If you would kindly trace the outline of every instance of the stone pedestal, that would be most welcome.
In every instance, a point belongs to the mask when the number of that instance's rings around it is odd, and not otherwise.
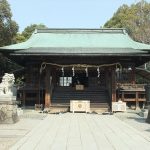
[[[148,123],[150,123],[150,106],[149,104],[148,111],[148,115],[146,121]]]
[[[16,96],[2,95],[0,95],[0,103],[5,103],[3,104],[7,103],[5,104],[11,104],[9,103],[14,104],[16,103]]]
[[[14,83],[15,79],[13,74],[11,74],[5,73],[5,74],[2,78],[2,82],[0,84],[0,121],[1,125],[3,123],[9,124],[7,123],[14,123],[18,121],[19,120],[17,112],[16,95],[16,88],[14,87]]]
[[[126,110],[126,102],[119,101],[117,102],[112,102],[112,112],[125,112]]]
[[[17,112],[17,106],[15,102],[0,102],[0,124],[7,124],[15,123],[20,120],[19,119]]]
[[[142,109],[139,113],[140,116],[146,119],[148,115],[148,109]]]

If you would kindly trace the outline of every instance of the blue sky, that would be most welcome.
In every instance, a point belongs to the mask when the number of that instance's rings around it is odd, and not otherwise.
[[[111,18],[116,11],[122,4],[126,4],[130,5],[131,4],[140,1],[138,0],[41,0],[8,0],[9,4],[10,4],[13,15],[13,19],[17,22],[19,26],[19,30],[22,31],[27,26],[31,24],[37,24],[41,23],[46,25],[47,27],[52,28],[98,28],[101,26],[103,26],[106,21]],[[150,0],[147,0],[147,2],[150,2]]]

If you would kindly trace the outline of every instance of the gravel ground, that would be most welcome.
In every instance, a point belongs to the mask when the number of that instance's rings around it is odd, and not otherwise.
[[[140,110],[135,111],[135,110],[128,109],[126,112],[118,112],[114,113],[115,116],[121,120],[135,128],[139,131],[145,135],[149,136],[150,138],[150,124],[146,123],[145,121],[146,119],[142,117],[139,116]]]

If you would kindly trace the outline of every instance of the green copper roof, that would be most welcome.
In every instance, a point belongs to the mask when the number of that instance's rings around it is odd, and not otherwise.
[[[25,42],[8,46],[2,47],[0,49],[4,51],[11,51],[17,53],[41,53],[39,54],[45,53],[49,54],[53,53],[66,54],[72,53],[71,54],[77,53],[80,54],[80,53],[85,54],[83,53],[94,54],[107,53],[111,54],[116,53],[148,53],[143,51],[144,50],[149,51],[150,53],[150,45],[148,45],[140,43],[134,41],[130,38],[125,30],[126,29],[39,29],[34,32],[30,38],[30,39]]]

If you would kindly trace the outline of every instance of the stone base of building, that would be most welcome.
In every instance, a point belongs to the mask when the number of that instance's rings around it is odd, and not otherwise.
[[[15,122],[19,121],[19,119],[17,111],[17,105],[13,102],[14,103],[10,102],[6,102],[8,103],[4,102],[4,103],[0,102],[0,124],[8,124],[17,123]]]

